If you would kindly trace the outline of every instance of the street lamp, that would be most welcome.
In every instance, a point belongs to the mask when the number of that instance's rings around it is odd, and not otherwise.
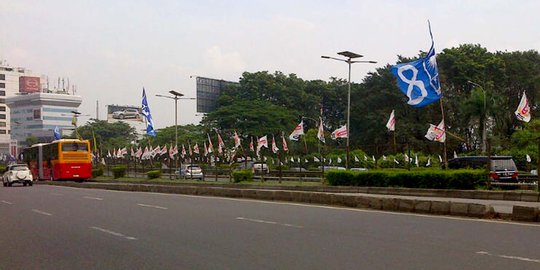
[[[353,59],[362,57],[364,56],[348,51],[344,51],[336,54],[346,57],[348,59],[344,59],[327,56],[321,56],[321,58],[326,59],[330,59],[344,62],[348,64],[348,81],[347,116],[347,125],[346,123],[347,132],[346,149],[347,153],[346,162],[346,169],[349,169],[350,151],[350,146],[349,142],[350,134],[350,105],[351,83],[351,65],[354,63],[378,63],[375,61],[365,61],[351,60]]]
[[[183,94],[173,90],[170,90],[169,93],[173,96],[156,94],[156,96],[161,97],[167,98],[171,99],[175,101],[175,147],[178,147],[178,134],[177,115],[177,101],[180,99],[196,99],[194,98],[180,98],[185,95]],[[178,167],[177,160],[175,166]]]
[[[484,88],[479,84],[469,80],[469,81],[466,82],[468,83],[478,87],[483,93],[483,101],[484,105],[483,112],[483,119],[484,117],[482,128],[482,153],[485,153],[486,151],[486,142],[487,138],[486,129],[486,123],[487,119],[486,114],[486,92]]]

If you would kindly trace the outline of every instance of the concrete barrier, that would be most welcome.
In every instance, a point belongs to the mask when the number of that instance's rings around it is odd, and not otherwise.
[[[110,184],[98,183],[88,184],[56,182],[52,182],[47,184],[76,187],[143,192],[154,192],[209,196],[216,196],[264,200],[272,200],[331,205],[358,208],[365,208],[377,210],[409,212],[427,214],[462,216],[480,218],[507,217],[517,221],[539,221],[540,210],[534,207],[514,206],[511,216],[495,213],[494,209],[489,205],[470,203],[443,201],[406,199],[402,198],[380,197],[358,194],[350,194],[300,191],[254,189],[206,186],[175,186],[140,184]],[[520,199],[529,196],[531,201],[538,199],[537,193],[526,192],[519,195]],[[466,195],[480,197],[490,193],[480,191]],[[519,196],[513,194],[505,196]],[[500,192],[503,196],[507,193]],[[377,192],[381,191],[379,187]]]

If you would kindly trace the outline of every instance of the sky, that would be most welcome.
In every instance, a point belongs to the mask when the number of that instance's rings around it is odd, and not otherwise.
[[[196,97],[196,76],[238,81],[243,72],[276,71],[295,75],[306,80],[328,80],[332,77],[347,78],[349,69],[345,63],[321,58],[322,55],[340,57],[335,53],[346,50],[364,55],[363,60],[377,60],[378,64],[356,64],[352,66],[351,81],[358,82],[377,68],[396,63],[398,55],[413,57],[420,51],[427,51],[431,44],[427,21],[430,20],[437,52],[464,44],[479,44],[491,51],[540,50],[540,1],[516,0],[391,1],[387,0],[371,1],[275,0],[271,1],[245,0],[228,1],[206,0],[192,1],[169,0],[0,0],[0,59],[15,67],[25,67],[38,74],[46,74],[52,82],[57,77],[69,78],[71,83],[77,86],[76,94],[82,96],[83,102],[79,108],[83,121],[93,118],[105,119],[106,104],[140,106],[143,86],[146,92],[156,129],[174,125],[174,101],[155,94],[167,95],[169,89],[182,93],[187,97]],[[178,100],[178,124],[198,123],[203,116],[196,113],[196,102],[192,100]],[[99,103],[99,116],[96,115],[96,102]]]

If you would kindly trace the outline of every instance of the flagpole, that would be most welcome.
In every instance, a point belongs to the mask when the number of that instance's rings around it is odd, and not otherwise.
[[[441,111],[442,119],[442,120],[444,123],[445,140],[444,140],[443,144],[444,164],[444,168],[447,169],[448,169],[447,150],[447,142],[446,138],[447,122],[445,121],[445,117],[443,103],[443,99],[442,94],[440,100],[439,98]]]

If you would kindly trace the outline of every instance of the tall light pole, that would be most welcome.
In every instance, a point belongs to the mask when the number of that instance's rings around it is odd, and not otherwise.
[[[175,101],[175,146],[177,149],[178,145],[178,133],[177,114],[177,103],[179,99],[196,99],[194,98],[180,98],[185,95],[183,94],[173,90],[170,90],[169,93],[173,96],[171,96],[156,94],[156,96],[161,97],[172,99]],[[177,160],[176,158],[176,167],[178,167]]]
[[[468,83],[473,85],[479,88],[483,93],[483,104],[484,102],[483,114],[482,131],[482,153],[484,154],[486,151],[486,143],[487,139],[486,124],[487,119],[486,110],[487,106],[486,105],[486,92],[484,88],[479,84],[469,80]]]
[[[351,84],[351,67],[353,63],[378,63],[375,61],[364,61],[352,60],[358,58],[362,57],[364,56],[348,51],[344,51],[336,54],[346,57],[348,59],[344,59],[327,56],[321,56],[321,58],[335,60],[344,62],[348,64],[348,81],[347,116],[347,121],[346,126],[347,130],[346,151],[347,151],[346,164],[346,169],[349,169],[350,151],[350,106]]]

